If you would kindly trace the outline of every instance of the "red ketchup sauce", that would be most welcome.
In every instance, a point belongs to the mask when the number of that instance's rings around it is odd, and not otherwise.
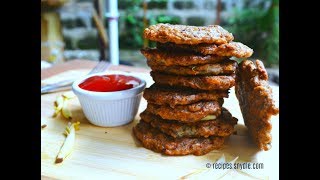
[[[121,75],[111,74],[113,75],[105,75],[93,76],[87,79],[78,86],[81,88],[89,91],[104,92],[108,92],[119,91],[129,89],[137,86],[140,84],[140,80],[136,78],[131,76]]]

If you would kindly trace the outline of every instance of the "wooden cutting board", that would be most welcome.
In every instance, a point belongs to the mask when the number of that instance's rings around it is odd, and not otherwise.
[[[146,109],[147,102],[142,98],[137,116],[132,123],[123,126],[110,128],[100,127],[90,124],[83,114],[81,107],[77,98],[71,99],[70,106],[75,121],[81,121],[80,130],[76,132],[76,140],[74,149],[71,155],[61,164],[54,164],[55,158],[65,138],[63,132],[68,122],[60,116],[52,118],[53,110],[53,103],[57,97],[64,92],[44,95],[41,96],[41,125],[45,124],[48,126],[41,130],[41,175],[43,179],[49,179],[53,178],[64,179],[103,179],[110,178],[161,179],[165,178],[176,179],[199,179],[207,178],[214,179],[218,178],[227,179],[232,178],[245,179],[278,179],[279,173],[279,129],[278,116],[272,117],[273,129],[272,131],[273,139],[272,149],[268,151],[259,151],[248,137],[243,121],[233,87],[230,91],[229,98],[225,99],[224,107],[228,108],[234,117],[238,118],[237,135],[232,135],[222,149],[213,151],[203,156],[194,156],[192,155],[175,157],[162,155],[149,150],[142,147],[140,143],[135,139],[132,132],[132,128],[139,120],[139,113]],[[250,162],[263,163],[263,169],[224,170],[220,169],[207,168],[205,164],[216,162],[223,154],[228,162],[238,157],[237,162]],[[83,70],[68,71],[58,75],[42,81],[44,84],[65,78],[70,74],[77,74],[82,75],[86,74],[89,70],[81,69]],[[147,81],[147,87],[153,83],[152,79],[148,73],[133,73],[133,75],[139,76]],[[279,104],[279,87],[273,86],[273,92],[277,107]]]

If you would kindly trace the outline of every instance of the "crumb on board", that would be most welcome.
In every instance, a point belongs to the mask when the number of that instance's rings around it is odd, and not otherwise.
[[[55,161],[56,165],[58,163],[61,163],[63,160],[63,158],[57,158]]]
[[[44,123],[41,127],[41,129],[43,129],[48,126],[45,124]]]

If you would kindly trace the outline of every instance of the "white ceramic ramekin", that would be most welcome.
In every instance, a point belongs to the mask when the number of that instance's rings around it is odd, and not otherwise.
[[[127,124],[132,121],[137,113],[141,99],[142,93],[146,86],[146,82],[142,79],[135,76],[134,77],[140,80],[140,84],[133,88],[126,90],[111,92],[97,92],[85,90],[80,88],[79,85],[81,83],[86,79],[92,76],[99,75],[104,75],[107,73],[98,73],[89,75],[75,81],[72,86],[72,90],[78,98],[82,107],[84,113],[87,119],[93,124],[99,126],[108,127],[112,127]],[[132,75],[124,73],[120,73],[123,75],[133,76]],[[118,72],[114,74],[119,74]]]

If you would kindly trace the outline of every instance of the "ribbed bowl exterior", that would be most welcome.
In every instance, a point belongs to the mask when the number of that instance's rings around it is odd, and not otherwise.
[[[129,89],[125,90],[110,92],[98,92],[86,90],[79,87],[79,84],[83,82],[87,78],[98,75],[105,75],[105,73],[97,73],[95,74],[91,74],[78,79],[73,83],[72,88],[73,92],[78,98],[80,102],[83,111],[87,119],[93,124],[98,126],[107,127],[111,127],[123,125],[130,123],[136,115],[138,111],[139,106],[143,91],[146,86],[146,81],[143,79],[134,76],[127,73],[120,73],[124,75],[132,76],[140,80],[139,85]]]
[[[84,96],[79,97],[79,100],[85,115],[88,120],[93,124],[99,126],[107,127],[111,127],[118,126],[130,123],[133,119],[137,113],[142,95],[142,93],[135,96],[123,99],[117,100],[107,100],[93,101],[89,98]]]

